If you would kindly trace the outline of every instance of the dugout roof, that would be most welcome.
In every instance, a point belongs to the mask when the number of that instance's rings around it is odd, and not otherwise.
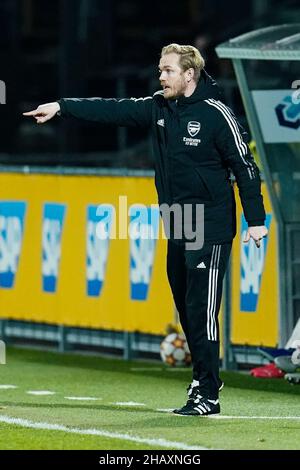
[[[220,58],[243,59],[268,60],[300,60],[300,23],[286,24],[274,26],[270,26],[243,34],[219,45],[216,50]]]

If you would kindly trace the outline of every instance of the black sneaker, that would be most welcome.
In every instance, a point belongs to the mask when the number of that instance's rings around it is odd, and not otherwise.
[[[183,407],[179,409],[175,409],[173,412],[176,414],[187,416],[204,416],[216,414],[220,414],[220,405],[218,400],[210,400],[205,398],[200,395],[197,387],[194,387],[191,395],[187,402]]]
[[[180,411],[185,411],[185,409],[189,410],[191,405],[196,397],[201,398],[203,398],[202,397],[199,392],[198,386],[199,382],[195,380],[193,380],[189,385],[187,388],[188,399],[185,405],[182,407],[178,409],[173,410],[174,414]],[[220,380],[219,383],[219,393],[224,387],[224,382]]]
[[[173,410],[174,413],[178,413],[181,411],[185,411],[185,409],[189,410],[194,401],[199,395],[199,390],[198,386],[194,385],[194,380],[187,388],[188,399],[185,405],[182,407],[178,409]]]

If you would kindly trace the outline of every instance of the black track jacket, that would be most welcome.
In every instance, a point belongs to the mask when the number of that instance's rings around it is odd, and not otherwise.
[[[194,204],[199,203],[204,204],[205,243],[224,243],[232,240],[236,232],[235,204],[233,190],[229,177],[231,169],[236,179],[245,217],[249,226],[264,225],[265,214],[261,192],[259,172],[247,145],[248,139],[247,133],[240,126],[231,110],[219,100],[220,92],[216,82],[203,70],[197,87],[190,97],[180,97],[176,100],[165,100],[162,91],[156,92],[152,97],[123,99],[86,98],[66,98],[59,100],[62,116],[71,116],[82,119],[121,126],[129,126],[147,128],[151,129],[155,162],[155,182],[158,194],[159,204]]]

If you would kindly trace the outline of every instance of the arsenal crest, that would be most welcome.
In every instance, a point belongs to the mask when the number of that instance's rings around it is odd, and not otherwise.
[[[195,137],[198,133],[200,131],[201,125],[199,122],[195,121],[192,121],[188,122],[187,130],[191,137]]]

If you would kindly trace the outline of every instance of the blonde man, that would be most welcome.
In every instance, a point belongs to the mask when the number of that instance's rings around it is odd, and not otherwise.
[[[159,65],[159,78],[162,90],[150,97],[135,99],[105,99],[101,98],[79,99],[64,98],[56,102],[39,106],[36,110],[24,114],[35,118],[38,124],[45,123],[58,113],[63,117],[71,116],[100,123],[147,128],[151,130],[155,159],[156,185],[160,207],[173,207],[175,203],[184,210],[187,205],[191,208],[190,219],[182,217],[182,236],[178,236],[178,221],[167,227],[169,234],[167,264],[167,272],[174,299],[191,352],[193,365],[193,379],[188,389],[188,399],[186,405],[173,411],[180,415],[201,416],[220,413],[219,390],[222,386],[219,376],[219,335],[218,314],[221,302],[222,284],[236,230],[234,193],[229,178],[230,169],[235,174],[245,217],[248,223],[247,242],[252,238],[259,248],[261,239],[267,235],[267,229],[264,224],[265,214],[260,188],[259,172],[247,145],[248,137],[237,121],[231,110],[220,100],[220,93],[217,84],[204,70],[204,60],[195,46],[171,44],[162,49]],[[197,234],[197,230],[205,233],[200,247],[190,246],[190,233]],[[197,220],[198,206],[204,209],[204,220]]]

